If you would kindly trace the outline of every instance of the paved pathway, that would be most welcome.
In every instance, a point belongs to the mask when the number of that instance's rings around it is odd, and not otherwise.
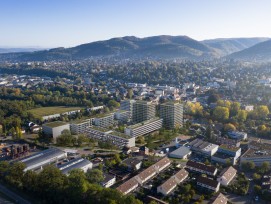
[[[22,198],[22,197],[15,193],[11,191],[7,188],[4,185],[0,184],[0,191],[8,197],[12,199],[12,201],[13,199],[15,203],[22,204],[30,204],[32,203],[28,201]]]

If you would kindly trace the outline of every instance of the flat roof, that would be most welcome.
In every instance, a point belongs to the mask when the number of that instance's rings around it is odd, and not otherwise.
[[[91,162],[89,160],[81,158],[76,158],[78,159],[74,159],[68,162],[63,164],[58,167],[62,172],[64,174],[68,174],[71,170],[75,169],[79,169],[86,166],[91,164]]]
[[[92,129],[103,132],[103,133],[112,135],[120,137],[127,139],[128,139],[132,138],[128,136],[123,133],[114,131],[115,130],[111,130],[109,129],[103,128],[96,126],[91,126],[90,129]]]
[[[94,116],[94,118],[100,118],[112,116],[114,115],[114,112],[110,112],[110,113],[99,114]]]
[[[147,120],[143,121],[143,122],[128,126],[127,127],[127,128],[132,129],[138,128],[138,127],[149,124],[156,121],[161,120],[159,117],[157,117]]]
[[[68,123],[61,121],[56,121],[52,122],[43,124],[44,126],[51,127],[52,128],[61,126],[65,125],[69,124]]]
[[[83,123],[90,122],[90,119],[86,119],[82,120],[76,120],[70,121],[70,124],[79,124]]]

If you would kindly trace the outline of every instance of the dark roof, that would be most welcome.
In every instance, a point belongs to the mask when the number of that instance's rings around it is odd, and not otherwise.
[[[104,180],[100,183],[103,185],[104,185],[111,180],[116,177],[115,175],[104,173]]]
[[[204,184],[211,187],[216,188],[218,186],[219,182],[215,180],[209,179],[210,178],[200,176],[199,178],[198,176],[197,182],[200,183]]]
[[[128,158],[122,161],[122,163],[126,164],[128,166],[133,166],[137,165],[142,162],[142,161],[137,158]]]
[[[213,173],[211,174],[215,173],[216,169],[216,168],[212,166],[208,166],[204,164],[196,162],[189,160],[186,165],[186,166],[195,168],[208,172]]]

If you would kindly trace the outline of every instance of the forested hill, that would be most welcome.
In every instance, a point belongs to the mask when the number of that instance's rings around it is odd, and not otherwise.
[[[195,60],[210,59],[219,57],[217,50],[208,46],[201,42],[195,40],[186,36],[168,36],[164,35],[162,36],[158,36],[143,38],[139,38],[132,36],[118,38],[114,38],[104,41],[99,41],[85,44],[70,48],[57,48],[48,50],[24,53],[25,52],[17,53],[6,53],[0,55],[0,60],[35,61],[60,60],[73,59],[85,59],[93,57],[115,57],[128,59],[129,58],[142,58],[165,59],[174,59],[172,58]]]

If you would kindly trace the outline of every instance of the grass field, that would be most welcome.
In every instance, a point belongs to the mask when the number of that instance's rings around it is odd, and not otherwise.
[[[59,114],[75,110],[82,109],[82,107],[76,107],[60,106],[55,106],[53,107],[45,107],[37,108],[29,110],[29,112],[33,114],[36,118],[42,118],[40,117],[45,116],[55,114]]]

